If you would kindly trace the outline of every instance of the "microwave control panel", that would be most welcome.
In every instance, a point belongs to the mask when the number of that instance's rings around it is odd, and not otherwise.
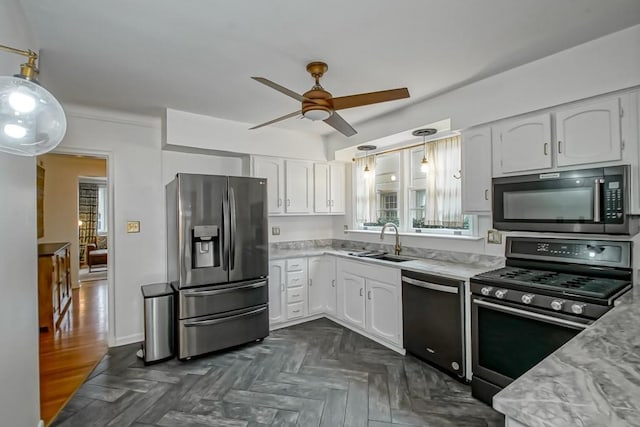
[[[624,223],[624,199],[622,177],[620,176],[611,176],[605,178],[603,195],[604,211],[604,218],[605,223]]]

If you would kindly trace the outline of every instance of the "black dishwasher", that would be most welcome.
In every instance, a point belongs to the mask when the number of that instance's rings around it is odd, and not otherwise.
[[[402,270],[402,297],[404,346],[407,351],[461,379],[465,377],[464,308],[464,282],[432,275]]]

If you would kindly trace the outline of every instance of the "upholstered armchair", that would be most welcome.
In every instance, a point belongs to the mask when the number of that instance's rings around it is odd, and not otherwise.
[[[106,267],[108,260],[107,241],[106,236],[97,236],[92,243],[87,244],[86,248],[87,254],[87,263],[89,267],[89,271],[98,266]]]

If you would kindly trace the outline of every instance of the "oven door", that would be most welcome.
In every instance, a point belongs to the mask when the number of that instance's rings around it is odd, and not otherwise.
[[[536,311],[523,310],[515,305],[502,302],[498,303],[478,296],[472,296],[472,351],[473,375],[502,388],[506,386],[556,350],[587,327],[590,322],[586,320],[567,315],[552,316]]]

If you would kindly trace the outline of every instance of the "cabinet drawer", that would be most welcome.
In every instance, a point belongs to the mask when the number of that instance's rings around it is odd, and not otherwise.
[[[304,302],[297,302],[299,303],[288,304],[287,307],[287,319],[292,319],[302,317],[304,314]]]
[[[304,292],[305,288],[303,287],[298,287],[294,288],[289,288],[287,291],[287,303],[293,303],[297,302],[304,301]]]
[[[304,271],[306,268],[306,258],[297,258],[293,259],[288,259],[286,263],[287,265],[287,270],[288,272],[295,271]]]
[[[287,275],[287,287],[292,288],[292,287],[296,287],[305,286],[306,284],[306,276],[305,272],[299,271],[295,272],[288,272]]]

